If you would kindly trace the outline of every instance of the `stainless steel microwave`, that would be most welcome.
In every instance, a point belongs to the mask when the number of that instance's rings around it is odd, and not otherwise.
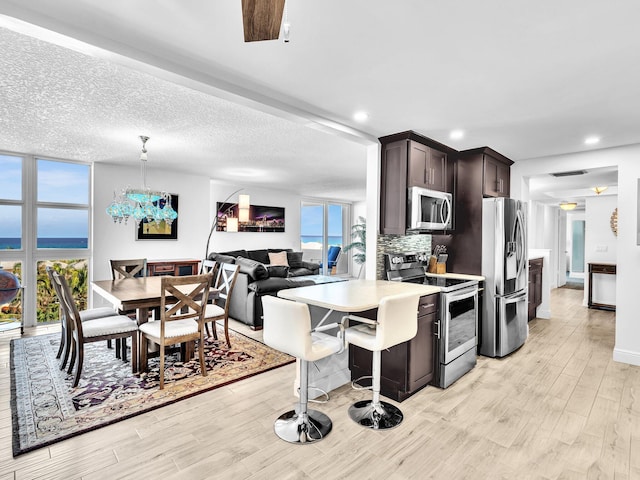
[[[408,192],[408,222],[410,230],[448,230],[452,229],[452,194],[444,192],[427,189],[420,187],[409,187]]]

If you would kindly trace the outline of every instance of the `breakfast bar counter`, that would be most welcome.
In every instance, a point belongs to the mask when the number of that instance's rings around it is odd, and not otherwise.
[[[279,291],[278,296],[287,299],[308,304],[313,328],[321,323],[328,324],[335,322],[339,323],[344,315],[351,313],[363,312],[377,308],[382,298],[397,294],[413,292],[422,296],[441,292],[440,288],[421,284],[406,283],[380,280],[352,280],[348,281],[293,288]],[[309,384],[328,392],[351,381],[349,363],[348,348],[344,352],[327,357],[314,363],[317,368],[309,368]],[[338,334],[336,329],[325,333]],[[294,385],[294,392],[298,389]]]
[[[279,297],[346,313],[359,312],[378,307],[380,300],[384,297],[404,293],[413,292],[422,296],[441,292],[440,288],[427,285],[379,280],[351,280],[351,281],[323,284],[282,290],[278,293]]]

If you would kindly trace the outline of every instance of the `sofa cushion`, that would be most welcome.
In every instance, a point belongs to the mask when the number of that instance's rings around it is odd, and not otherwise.
[[[240,257],[236,257],[236,264],[239,265],[239,271],[246,274],[250,277],[255,281],[264,279],[268,278],[269,275],[266,268],[264,264],[248,258]]]
[[[266,267],[269,277],[287,278],[289,274],[289,267],[280,265],[266,265]]]
[[[234,264],[236,259],[235,257],[228,255],[214,252],[209,254],[209,259],[212,260],[216,261],[218,263],[227,263]]]
[[[269,257],[269,263],[272,265],[276,265],[289,266],[287,259],[287,252],[282,251],[284,252],[277,252],[279,253],[271,252],[268,253]]]
[[[287,260],[290,267],[295,268],[299,268],[303,266],[302,263],[303,252],[287,252]]]
[[[234,251],[220,252],[224,255],[232,256],[233,257],[237,257],[242,256],[240,257],[248,258],[248,254],[246,250],[236,250]]]
[[[313,271],[303,267],[301,268],[294,268],[290,267],[289,270],[289,277],[296,277],[309,275],[313,275],[315,274]]]
[[[285,289],[310,285],[314,285],[316,281],[310,280],[305,280],[303,279],[297,280],[289,278],[269,277],[269,278],[253,282],[247,287],[258,294],[264,294],[276,292]]]
[[[242,255],[245,257],[259,262],[263,264],[268,264],[269,262],[268,249],[262,249],[260,250],[251,250],[247,251],[247,255]]]

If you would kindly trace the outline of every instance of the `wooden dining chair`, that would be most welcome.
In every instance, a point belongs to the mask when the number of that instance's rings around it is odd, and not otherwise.
[[[209,334],[208,323],[212,322],[213,337],[218,340],[217,334],[216,323],[219,319],[224,321],[224,329],[225,339],[228,347],[231,347],[228,330],[229,316],[230,297],[232,293],[238,276],[239,266],[235,264],[221,263],[218,269],[215,286],[217,293],[217,297],[213,303],[206,305],[205,312],[205,323],[208,335]]]
[[[216,278],[218,268],[218,264],[215,260],[204,259],[201,263],[201,274],[213,273],[213,278]]]
[[[50,266],[46,266],[46,271],[50,282],[55,292],[59,302],[60,308],[59,314],[61,325],[61,332],[60,345],[55,358],[64,357],[60,366],[60,370],[64,369],[68,361],[71,349],[72,337],[72,328],[69,324],[69,320],[66,315],[62,301],[62,293],[60,292],[58,283],[54,281],[53,276],[54,269]],[[115,310],[111,307],[99,307],[97,308],[87,309],[79,311],[79,315],[82,322],[99,318],[109,317],[115,315]]]
[[[198,341],[198,351],[202,375],[207,376],[206,366],[204,359],[204,306],[207,302],[213,278],[213,274],[209,273],[204,275],[174,276],[161,277],[161,296],[160,321],[147,322],[140,325],[141,338],[140,369],[143,373],[148,370],[148,341],[159,344],[160,352],[160,389],[164,389],[165,353],[165,346],[189,342]]]
[[[110,260],[111,271],[113,280],[125,278],[143,277],[147,276],[147,258],[141,258],[139,259],[134,259]],[[126,311],[120,310],[117,312],[122,315],[127,315],[132,318],[136,318],[136,310],[130,310]],[[119,359],[122,356],[126,356],[126,352],[121,353],[121,344],[116,339],[116,355]],[[111,348],[111,341],[108,342],[108,347]]]
[[[141,259],[110,260],[113,281],[122,278],[130,278],[147,276],[147,261],[146,257]]]
[[[61,300],[68,326],[71,330],[71,359],[67,373],[72,374],[74,365],[76,365],[76,371],[72,387],[77,387],[81,376],[84,360],[84,344],[87,343],[113,339],[120,339],[125,346],[126,339],[131,336],[131,356],[132,372],[137,373],[138,369],[137,354],[138,336],[138,327],[136,322],[127,316],[115,314],[111,316],[82,321],[81,317],[65,277],[52,270],[52,277],[61,295]],[[122,350],[126,352],[126,348]]]

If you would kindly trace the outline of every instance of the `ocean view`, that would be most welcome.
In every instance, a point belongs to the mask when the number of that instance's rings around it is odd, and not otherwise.
[[[303,248],[308,244],[318,245],[318,246],[322,244],[322,236],[317,236],[301,235],[301,241]],[[328,246],[334,245],[338,246],[342,246],[342,236],[328,236]]]
[[[37,248],[50,248],[73,249],[88,248],[88,238],[37,238]],[[21,249],[21,238],[4,238],[0,237],[0,250],[15,249]]]

